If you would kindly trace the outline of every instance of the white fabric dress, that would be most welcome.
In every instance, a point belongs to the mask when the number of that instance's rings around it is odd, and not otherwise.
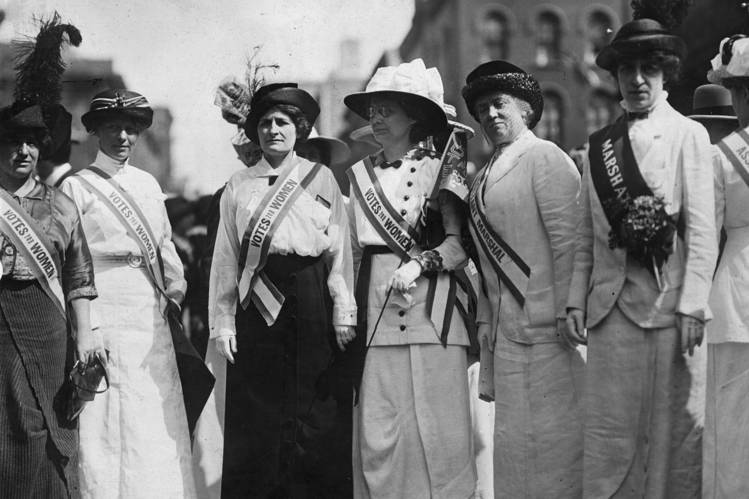
[[[85,189],[74,175],[66,179],[61,188],[78,206],[89,246],[94,261],[99,298],[92,302],[92,314],[98,321],[109,356],[108,369],[111,388],[87,405],[80,417],[80,451],[79,466],[80,490],[82,498],[196,498],[191,465],[190,440],[174,350],[168,325],[160,312],[162,305],[143,268],[133,268],[125,262],[116,262],[114,257],[141,253],[136,243],[106,205]],[[163,201],[165,197],[151,175],[128,164],[119,164],[100,152],[93,164],[114,178],[133,198],[147,218],[162,252],[168,295],[177,298],[183,296],[186,285],[181,264],[171,240],[171,231]],[[84,170],[82,175],[94,175]]]

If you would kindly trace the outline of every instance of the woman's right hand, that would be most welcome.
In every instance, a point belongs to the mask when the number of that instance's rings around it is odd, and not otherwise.
[[[215,346],[220,355],[226,359],[233,364],[235,363],[233,354],[238,352],[237,351],[236,337],[235,333],[230,335],[224,335],[218,336],[215,340]]]
[[[108,359],[104,348],[102,334],[98,328],[94,330],[88,329],[76,331],[76,348],[79,361],[85,364],[91,363],[97,356],[105,367]]]

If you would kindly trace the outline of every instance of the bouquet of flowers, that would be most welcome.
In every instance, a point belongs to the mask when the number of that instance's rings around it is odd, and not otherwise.
[[[623,201],[617,200],[614,209],[612,229],[609,235],[609,245],[612,249],[618,247],[625,248],[630,256],[639,262],[653,274],[661,287],[659,272],[661,268],[673,250],[673,243],[676,230],[676,224],[672,216],[668,215],[665,210],[665,204],[663,198],[650,195],[645,195]]]

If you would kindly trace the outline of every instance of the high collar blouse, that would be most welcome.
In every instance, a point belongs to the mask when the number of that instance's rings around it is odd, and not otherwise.
[[[173,298],[180,299],[185,295],[186,283],[183,274],[183,267],[171,239],[172,233],[164,203],[166,197],[153,176],[127,162],[118,162],[100,151],[92,165],[100,169],[109,175],[132,197],[143,213],[151,228],[162,255],[168,294]],[[128,233],[127,229],[104,202],[84,188],[77,176],[96,176],[93,172],[85,169],[65,179],[60,188],[66,194],[73,199],[79,210],[87,240],[96,265],[96,257],[138,255],[142,255],[139,245]]]
[[[333,323],[337,325],[355,325],[356,307],[353,294],[353,271],[348,229],[348,221],[342,196],[331,171],[324,166],[295,201],[279,224],[270,242],[269,254],[308,256],[323,256],[329,263],[328,287],[334,303]],[[209,290],[209,321],[212,337],[236,333],[234,321],[237,303],[238,264],[241,242],[250,220],[266,193],[275,186],[275,180],[299,164],[302,177],[312,168],[313,164],[292,152],[274,169],[264,157],[252,167],[236,172],[230,179],[221,198],[219,224],[212,262]]]

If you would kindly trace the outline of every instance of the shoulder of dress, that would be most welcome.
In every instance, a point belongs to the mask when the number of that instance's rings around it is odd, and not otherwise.
[[[47,187],[51,192],[52,203],[57,211],[64,215],[77,216],[77,208],[75,202],[65,193],[59,189],[51,189]]]

